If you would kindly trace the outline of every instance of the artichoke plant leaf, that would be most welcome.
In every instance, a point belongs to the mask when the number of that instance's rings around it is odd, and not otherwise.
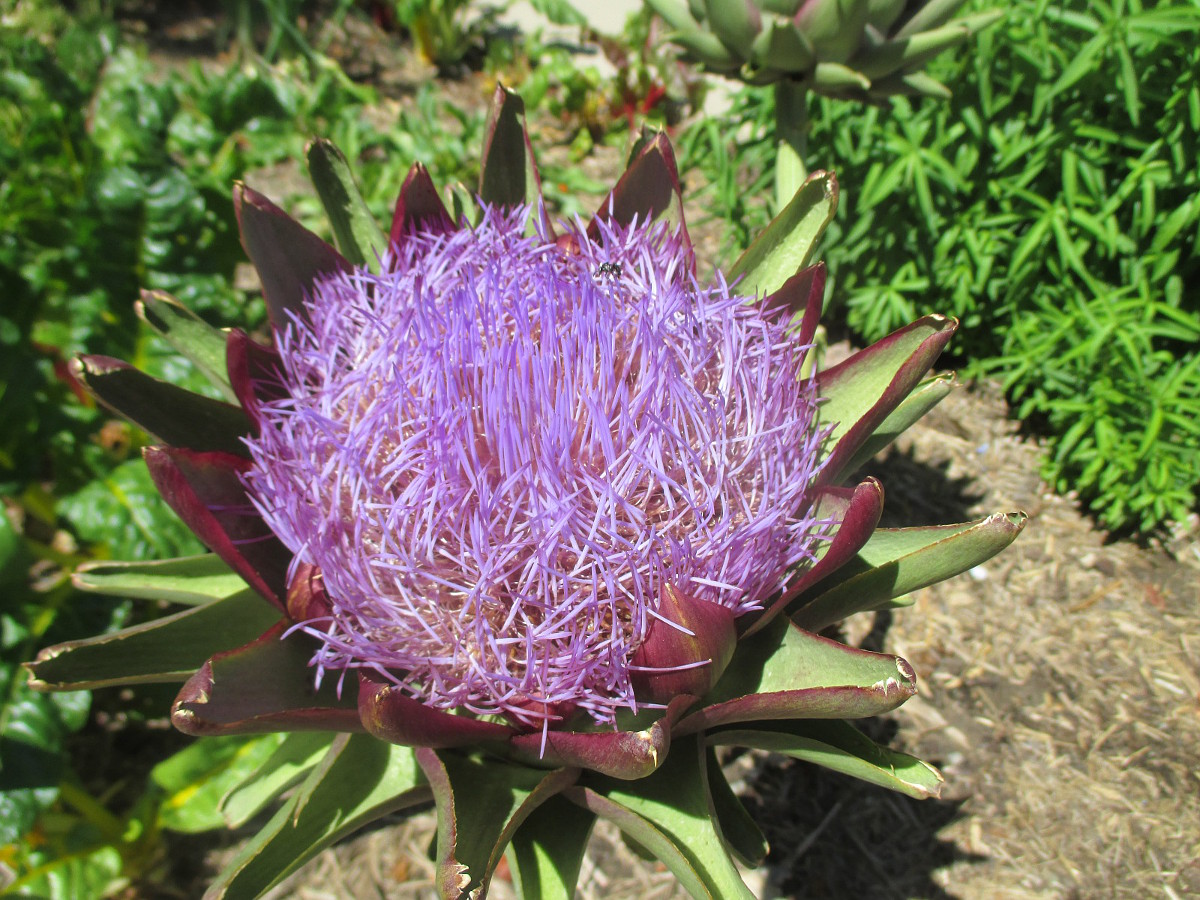
[[[97,355],[85,355],[72,361],[73,372],[100,402],[163,442],[200,451],[219,451],[245,456],[247,451],[242,439],[250,431],[250,421],[240,407],[204,396],[155,378],[118,359]]]
[[[753,44],[762,27],[761,14],[753,0],[705,0],[705,9],[710,29],[738,58],[746,59],[750,57]]]
[[[955,389],[957,385],[953,373],[934,375],[923,381],[909,394],[900,403],[864,441],[844,466],[844,471],[853,472],[890,445],[897,438],[931,410]]]
[[[816,249],[816,244],[836,212],[839,185],[833,172],[816,171],[810,175],[783,209],[735,262],[726,276],[730,283],[737,283],[743,292],[758,295],[772,294],[810,262]]]
[[[729,784],[713,750],[710,746],[705,753],[707,775],[713,814],[723,837],[738,862],[752,868],[759,866],[764,862],[769,849],[766,839],[755,821]]]
[[[305,317],[305,300],[312,294],[315,283],[336,274],[352,272],[352,267],[340,253],[318,236],[297,222],[263,195],[240,183],[234,188],[234,205],[243,247],[259,275],[272,327],[281,332],[289,325],[292,316]]]
[[[695,29],[697,24],[690,11],[687,4],[679,0],[646,0],[647,6],[655,13],[665,20],[672,29]]]
[[[658,710],[652,712],[656,717],[653,721],[641,723],[643,727],[623,728],[619,717],[617,729],[602,729],[581,731],[549,730],[544,739],[539,731],[514,736],[509,743],[508,752],[513,758],[532,765],[577,766],[600,772],[617,779],[630,780],[644,778],[656,769],[667,756],[670,746],[672,726],[695,698],[689,695],[682,695],[670,701],[665,716]]]
[[[625,227],[635,222],[666,222],[671,229],[687,237],[682,200],[682,192],[676,160],[670,142],[662,132],[656,132],[644,142],[599,208],[588,227],[588,237],[594,241],[600,240],[599,222],[611,220]]]
[[[910,755],[878,745],[851,724],[843,720],[798,720],[784,723],[772,723],[769,728],[749,730],[728,730],[709,733],[707,739],[710,744],[741,746],[779,753],[809,762],[920,799],[939,796],[944,780],[936,768]]]
[[[364,735],[341,735],[329,749],[321,765],[309,773],[302,790],[289,799],[239,853],[205,894],[206,900],[248,900],[262,895],[323,849],[384,815],[428,802],[432,796],[411,748],[388,744]]]
[[[935,29],[949,22],[958,10],[965,4],[966,0],[930,0],[918,7],[912,16],[900,28],[895,34],[894,39],[903,39],[925,31]]]
[[[676,741],[668,758],[654,774],[633,784],[604,779],[586,780],[608,804],[591,802],[571,788],[566,797],[584,805],[599,816],[610,820],[630,838],[661,860],[695,897],[732,898],[753,898],[752,894],[742,880],[712,814],[713,808],[708,779],[707,754],[701,738],[694,736]]]
[[[860,449],[923,379],[957,327],[957,321],[942,316],[933,315],[924,317],[886,337],[835,366],[817,373],[818,391],[822,402],[818,407],[818,425],[829,430],[825,439],[828,450],[826,461],[818,480],[824,484],[836,484]]]
[[[258,638],[238,648],[214,655],[184,684],[172,708],[171,719],[177,729],[192,735],[261,733],[280,730],[307,731],[360,731],[364,728],[358,714],[356,692],[335,677],[327,678],[316,688],[309,666],[316,643],[304,633],[289,633],[286,624],[279,621]]]
[[[454,231],[454,221],[438,193],[437,188],[425,166],[418,161],[412,165],[398,194],[394,208],[389,240],[394,247],[400,248],[412,234],[438,235]]]
[[[169,294],[162,291],[142,291],[141,298],[135,305],[136,314],[175,349],[194,364],[229,402],[235,400],[226,371],[226,334],[210,325]]]
[[[827,539],[817,548],[815,561],[795,577],[793,582],[743,632],[742,636],[747,637],[767,626],[775,617],[805,591],[838,569],[853,557],[869,539],[877,526],[883,510],[884,490],[878,479],[869,478],[853,488],[826,487],[817,494],[812,514],[815,519],[827,522]]]
[[[880,714],[894,709],[916,693],[916,676],[910,665],[899,657],[860,650],[801,629],[784,617],[778,617],[761,631],[740,641],[732,663],[699,709],[683,718],[674,730],[673,739],[705,729],[739,722],[801,718],[857,718]]]
[[[163,498],[198,537],[262,596],[283,612],[287,569],[291,561],[291,554],[260,517],[246,514],[253,508],[241,479],[250,464],[246,458],[219,452],[199,452],[177,447],[146,447],[143,454],[150,475]]]
[[[533,150],[526,127],[524,103],[517,94],[501,85],[497,85],[487,126],[481,165],[479,192],[481,200],[486,204],[510,208],[526,205],[532,210],[527,226],[528,233],[534,233],[539,221],[546,234],[554,233],[543,206],[540,179]]]
[[[288,789],[307,776],[325,757],[338,735],[330,732],[292,732],[287,734],[262,766],[239,783],[232,785],[220,800],[218,808],[228,827],[237,828],[242,826]]]

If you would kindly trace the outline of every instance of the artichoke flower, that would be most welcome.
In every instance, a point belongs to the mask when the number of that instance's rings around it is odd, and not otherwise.
[[[223,812],[237,826],[277,801],[279,809],[211,887],[210,897],[256,897],[333,841],[384,815],[436,804],[438,889],[444,897],[483,896],[505,854],[525,897],[570,897],[593,822],[602,817],[666,865],[695,897],[749,897],[735,863],[760,863],[766,843],[721,774],[717,747],[755,747],[814,761],[917,797],[937,795],[942,778],[931,765],[871,742],[847,720],[891,711],[917,692],[917,675],[903,658],[853,648],[817,632],[855,612],[904,606],[906,593],[979,564],[1010,543],[1025,522],[1016,512],[938,528],[877,529],[884,493],[877,479],[846,485],[845,478],[951,390],[948,376],[926,376],[956,323],[928,316],[840,364],[818,371],[809,354],[823,294],[824,268],[808,258],[837,201],[836,179],[816,172],[727,275],[698,281],[671,146],[662,134],[643,134],[626,171],[591,221],[555,225],[545,214],[520,99],[501,88],[494,99],[475,216],[451,215],[421,164],[409,170],[386,235],[368,215],[344,157],[325,141],[309,145],[310,170],[332,224],[337,250],[245,185],[233,194],[244,246],[260,277],[271,320],[270,340],[211,328],[163,293],[143,294],[142,318],[209,375],[226,400],[198,396],[108,357],[84,356],[75,368],[95,396],[161,441],[144,452],[157,488],[212,552],[199,557],[140,564],[94,563],[76,575],[82,589],[178,602],[184,610],[129,630],[47,649],[28,668],[37,687],[60,690],[140,682],[182,682],[170,719],[189,735],[287,734],[260,771],[229,792]]]

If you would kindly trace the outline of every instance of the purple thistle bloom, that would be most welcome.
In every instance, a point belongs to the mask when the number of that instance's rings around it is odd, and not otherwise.
[[[379,276],[358,270],[318,284],[306,312],[278,335],[285,398],[264,404],[246,483],[265,520],[300,562],[320,567],[333,615],[302,624],[321,643],[313,663],[322,671],[368,668],[379,672],[431,707],[495,714],[534,728],[583,708],[598,722],[612,722],[618,709],[642,707],[631,684],[632,663],[668,586],[742,614],[761,608],[815,552],[825,528],[810,515],[821,435],[815,424],[816,384],[800,374],[806,350],[786,334],[787,315],[765,312],[720,280],[711,288],[696,284],[688,265],[690,247],[663,227],[602,225],[598,242],[576,225],[575,244],[525,236],[528,212],[488,210],[476,228],[407,238]]]

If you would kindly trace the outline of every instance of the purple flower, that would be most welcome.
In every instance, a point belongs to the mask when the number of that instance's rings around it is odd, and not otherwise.
[[[724,281],[702,287],[691,274],[688,245],[664,226],[602,224],[598,239],[526,236],[529,210],[488,210],[476,228],[413,236],[383,262],[383,275],[355,269],[318,282],[302,313],[277,334],[282,397],[263,405],[245,482],[266,523],[302,563],[321,570],[329,612],[301,623],[318,642],[316,672],[370,668],[428,706],[504,716],[525,727],[544,727],[580,708],[602,724],[648,703],[635,688],[646,661],[637,655],[656,619],[688,631],[660,606],[667,590],[721,606],[736,616],[756,609],[785,586],[797,566],[812,560],[823,530],[811,513],[822,431],[815,426],[816,383],[800,373],[806,350],[786,332],[788,319],[734,293]],[[710,663],[688,658],[661,667],[672,671]]]

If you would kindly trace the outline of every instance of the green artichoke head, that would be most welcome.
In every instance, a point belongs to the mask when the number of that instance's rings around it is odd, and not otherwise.
[[[1001,17],[998,10],[953,19],[965,0],[709,0],[645,0],[673,28],[668,37],[709,70],[753,84],[769,84],[788,79],[824,95],[860,99],[877,99],[898,94],[948,97],[948,89],[922,71],[926,62]]]

